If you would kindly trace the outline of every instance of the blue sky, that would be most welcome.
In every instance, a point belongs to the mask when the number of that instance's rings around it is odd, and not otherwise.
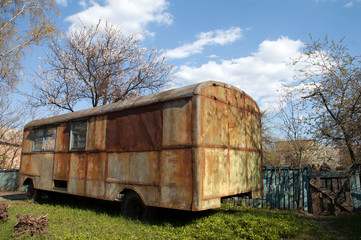
[[[293,80],[293,69],[288,64],[291,58],[296,57],[302,49],[303,44],[309,40],[309,33],[316,39],[323,38],[327,34],[329,38],[337,41],[344,37],[351,53],[355,55],[361,55],[361,0],[290,0],[286,1],[276,0],[168,0],[83,0],[79,1],[71,0],[56,0],[57,5],[63,13],[56,19],[58,26],[68,33],[73,25],[77,25],[79,19],[86,24],[97,23],[99,18],[110,20],[114,24],[121,27],[126,33],[137,32],[146,33],[147,37],[143,43],[147,48],[155,47],[166,51],[169,63],[177,67],[175,71],[176,76],[175,85],[180,86],[187,85],[207,80],[215,80],[229,83],[243,90],[256,100],[262,109],[267,108],[278,100],[277,91],[281,89],[283,84],[290,84]],[[27,60],[29,68],[35,68],[36,58],[42,55],[42,50],[38,50]]]

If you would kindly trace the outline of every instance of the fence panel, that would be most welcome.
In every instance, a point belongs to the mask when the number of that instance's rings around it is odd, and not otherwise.
[[[350,166],[348,170],[336,171],[314,172],[309,175],[310,182],[309,183],[311,191],[312,203],[312,212],[317,215],[322,215],[337,214],[343,212],[348,212],[361,210],[361,203],[360,170],[361,164],[355,164]]]
[[[15,191],[18,189],[18,176],[19,170],[0,170],[0,190]]]
[[[300,209],[307,211],[309,207],[308,206],[309,201],[308,196],[308,186],[307,179],[308,173],[310,168],[308,166],[299,168],[297,167],[277,167],[263,166],[264,186],[264,197],[259,199],[251,199],[246,196],[241,198],[247,205],[254,206],[266,206],[272,209],[278,208],[279,209]]]
[[[360,182],[361,176],[360,178],[361,170],[361,165],[355,165],[350,168],[351,172],[353,169],[353,173],[350,180],[350,191],[352,199],[352,202],[354,207],[357,211],[361,210],[361,180]]]

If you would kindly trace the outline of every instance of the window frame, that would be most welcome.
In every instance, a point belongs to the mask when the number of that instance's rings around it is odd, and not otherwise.
[[[70,125],[70,138],[69,151],[86,151],[87,145],[88,127],[88,119],[82,119],[84,120],[79,120],[71,122]],[[74,129],[74,125],[79,124],[81,124],[84,123],[86,124],[85,129],[85,142],[84,147],[80,148],[79,147],[75,148],[74,147],[74,135],[73,133]]]
[[[56,125],[52,125],[50,126],[42,127],[34,129],[33,131],[34,131],[32,151],[35,152],[54,152],[56,147],[57,127]],[[46,145],[48,138],[53,137],[54,139],[54,143],[52,144],[52,148],[46,148],[47,144]],[[36,144],[35,144],[38,139],[41,139],[41,148],[35,148]],[[54,134],[49,134],[49,130],[54,128],[55,132]],[[41,132],[41,134],[36,134],[37,131]]]

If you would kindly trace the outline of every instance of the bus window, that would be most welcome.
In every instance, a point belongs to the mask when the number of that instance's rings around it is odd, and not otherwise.
[[[87,126],[87,121],[81,121],[77,122],[73,122],[71,125],[70,145],[70,150],[85,150],[86,146],[86,142]]]
[[[56,129],[56,127],[48,127],[46,128],[36,129],[34,132],[33,151],[51,151],[55,149]]]

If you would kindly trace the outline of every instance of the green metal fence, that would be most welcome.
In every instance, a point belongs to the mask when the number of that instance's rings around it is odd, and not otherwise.
[[[309,166],[299,168],[297,167],[281,167],[263,166],[263,172],[264,194],[263,198],[257,199],[251,199],[247,196],[240,199],[248,205],[258,207],[268,207],[272,209],[286,209],[290,210],[295,209],[316,213],[322,212],[335,213],[335,210],[346,211],[357,211],[361,210],[361,164],[353,164],[348,170],[340,171],[312,172]]]
[[[18,180],[19,170],[17,169],[15,170],[0,170],[0,190],[14,191],[18,190],[19,186],[18,185]]]
[[[248,205],[258,207],[268,207],[272,209],[300,209],[308,211],[310,205],[308,179],[308,174],[310,171],[310,167],[281,167],[263,166],[263,174],[264,194],[263,198],[255,199],[251,199],[248,197],[243,197],[242,200]]]

